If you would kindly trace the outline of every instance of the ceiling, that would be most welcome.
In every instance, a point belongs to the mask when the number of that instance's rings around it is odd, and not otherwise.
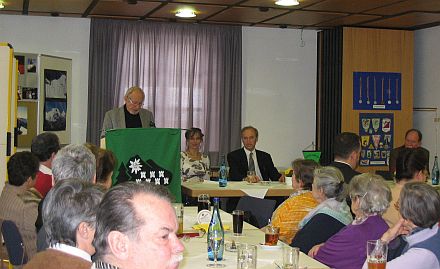
[[[163,21],[237,25],[267,27],[318,29],[326,29],[338,26],[368,27],[413,30],[440,25],[440,0],[299,0],[300,5],[292,7],[282,7],[274,4],[275,0],[183,0],[173,1],[158,0],[154,1],[134,0],[0,0],[6,7],[0,10],[0,14],[20,14],[24,15],[102,18]],[[176,10],[183,7],[191,7],[196,11],[197,17],[192,19],[181,19],[174,16]]]

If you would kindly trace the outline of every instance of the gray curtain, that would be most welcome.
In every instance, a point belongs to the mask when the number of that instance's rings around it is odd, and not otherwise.
[[[204,143],[204,151],[210,154],[211,163],[216,164],[220,155],[224,155],[231,150],[240,147],[242,83],[242,51],[241,26],[227,26],[129,21],[91,19],[90,45],[88,115],[87,141],[97,144],[105,112],[115,107],[121,106],[126,89],[136,84],[145,90],[146,96],[144,107],[154,112],[156,127],[186,128],[199,127],[205,132]]]

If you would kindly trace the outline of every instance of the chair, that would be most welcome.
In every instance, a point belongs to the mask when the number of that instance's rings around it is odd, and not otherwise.
[[[275,200],[266,199],[262,199],[249,196],[242,196],[238,202],[236,209],[245,211],[244,220],[250,224],[256,227],[261,228],[268,224],[268,219],[270,219],[275,208],[276,202]]]
[[[25,248],[22,237],[16,225],[13,221],[7,220],[3,220],[1,227],[1,232],[3,236],[9,258],[10,263],[14,266],[19,266],[27,263],[28,258],[26,253]]]

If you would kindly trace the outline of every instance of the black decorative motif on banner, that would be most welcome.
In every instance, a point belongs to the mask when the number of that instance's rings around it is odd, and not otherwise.
[[[126,163],[122,162],[118,170],[118,175],[116,176],[117,184],[129,181],[142,182],[148,182],[157,185],[163,185],[168,186],[171,182],[173,177],[171,172],[163,168],[156,164],[154,160],[150,159],[144,162],[139,155],[135,155],[129,159]]]

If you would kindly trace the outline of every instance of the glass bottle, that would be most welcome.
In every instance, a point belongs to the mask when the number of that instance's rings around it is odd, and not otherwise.
[[[223,155],[222,154],[221,159],[219,171],[219,187],[225,187],[227,186],[228,174],[228,168],[226,164],[225,156]]]
[[[438,158],[439,157],[435,156],[434,165],[433,165],[431,177],[432,177],[432,185],[438,185],[439,183],[439,172],[440,172],[438,164]]]
[[[214,207],[212,212],[212,216],[208,229],[207,233],[207,237],[208,243],[207,241],[208,249],[208,259],[211,261],[215,260],[214,259],[214,253],[211,247],[212,244],[208,241],[213,239],[212,233],[216,233],[216,240],[219,241],[219,247],[217,257],[217,261],[221,261],[223,257],[224,245],[224,231],[220,216],[219,207],[219,199],[220,198],[216,197],[214,199],[213,197]]]

